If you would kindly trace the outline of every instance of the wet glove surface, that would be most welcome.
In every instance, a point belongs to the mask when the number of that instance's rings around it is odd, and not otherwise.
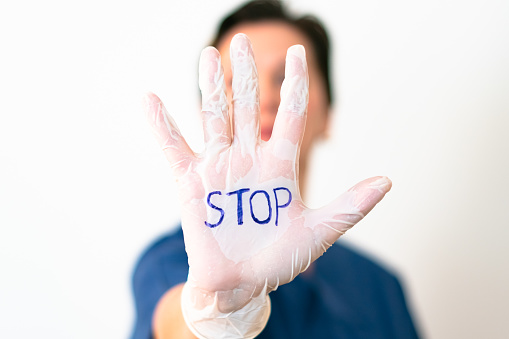
[[[185,319],[193,333],[202,338],[213,337],[218,333],[227,338],[254,337],[262,330],[270,313],[268,293],[291,281],[321,255],[343,234],[360,220],[380,201],[392,185],[386,177],[371,178],[359,183],[324,208],[309,210],[302,202],[298,187],[298,167],[299,149],[304,131],[308,98],[308,76],[304,48],[299,45],[289,48],[286,60],[285,77],[281,90],[281,101],[270,140],[265,142],[260,139],[258,78],[251,45],[246,35],[237,34],[231,42],[231,59],[233,76],[231,108],[228,104],[220,56],[216,49],[209,47],[202,52],[199,69],[205,149],[203,153],[195,154],[189,147],[159,98],[152,94],[147,96],[147,114],[150,122],[178,181],[182,216],[182,225],[190,269],[182,297],[182,306]]]

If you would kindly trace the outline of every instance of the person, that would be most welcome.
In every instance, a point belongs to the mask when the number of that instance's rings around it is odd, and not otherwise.
[[[292,17],[278,0],[255,0],[245,4],[223,20],[212,45],[217,47],[204,49],[200,61],[200,83],[205,140],[205,155],[197,157],[189,148],[159,99],[151,93],[147,99],[147,110],[150,121],[179,182],[182,205],[182,227],[152,243],[138,261],[133,276],[133,289],[136,307],[136,318],[132,339],[161,338],[370,338],[418,338],[417,332],[405,302],[401,286],[394,275],[346,245],[333,242],[361,219],[390,190],[391,182],[385,177],[370,178],[358,184],[327,207],[313,211],[306,209],[300,198],[312,146],[325,133],[333,97],[329,71],[330,46],[326,32],[316,17]]]

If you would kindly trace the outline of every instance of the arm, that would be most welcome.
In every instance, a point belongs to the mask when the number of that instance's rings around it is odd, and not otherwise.
[[[182,313],[181,302],[180,303],[182,289],[184,284],[179,284],[167,291],[160,300],[156,308],[153,319],[153,331],[155,339],[196,339],[196,337],[192,334],[184,320]]]

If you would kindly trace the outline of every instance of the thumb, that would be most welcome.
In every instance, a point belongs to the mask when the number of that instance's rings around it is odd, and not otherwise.
[[[375,205],[379,202],[392,187],[392,182],[386,177],[374,177],[365,180],[357,184],[326,206],[315,210],[309,210],[309,214],[305,219],[305,226],[312,228],[314,235],[314,246],[319,246],[318,251],[322,253],[328,248],[341,236],[358,222],[373,209]]]

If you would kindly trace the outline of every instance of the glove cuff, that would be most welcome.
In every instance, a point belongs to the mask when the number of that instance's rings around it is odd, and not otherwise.
[[[181,300],[182,313],[185,321],[188,327],[195,336],[200,339],[213,339],[217,338],[234,339],[248,339],[255,338],[265,327],[271,312],[271,303],[265,288],[258,296],[253,298],[242,309],[227,313],[220,312],[218,308],[217,293],[213,303],[202,309],[196,309],[191,294],[191,288],[188,283],[185,283],[182,291]]]

